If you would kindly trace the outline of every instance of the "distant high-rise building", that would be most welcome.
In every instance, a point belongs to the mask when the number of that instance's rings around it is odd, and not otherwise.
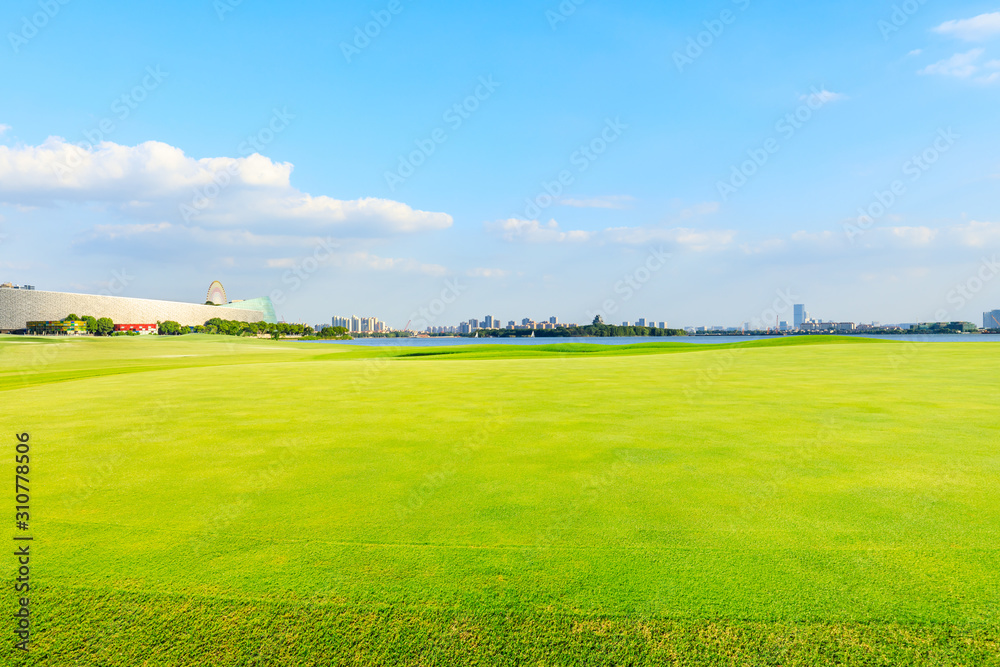
[[[660,321],[658,327],[661,329],[666,329],[667,327],[667,322],[663,321]]]
[[[479,329],[479,319],[471,319],[468,321],[470,332],[473,332]]]
[[[493,316],[487,315],[482,322],[483,328],[487,329],[491,329],[496,328],[496,324],[495,324]]]
[[[508,321],[508,325],[507,326],[508,329],[513,329],[516,325],[515,321],[511,320],[512,321]]]
[[[793,323],[795,328],[798,329],[809,319],[808,314],[805,309],[805,304],[794,304],[794,310]]]
[[[646,326],[646,322],[645,318],[639,318],[637,322],[636,326],[644,327]]]
[[[1000,329],[1000,310],[994,310],[989,312],[984,313],[984,318],[983,329]]]
[[[558,322],[558,317],[554,316],[553,316],[549,318],[549,323],[554,325],[559,323]]]

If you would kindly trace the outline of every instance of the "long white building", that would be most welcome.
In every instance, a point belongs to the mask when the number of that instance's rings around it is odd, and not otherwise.
[[[201,325],[213,318],[250,322],[277,322],[273,307],[268,297],[215,305],[210,305],[110,296],[54,292],[26,289],[0,288],[0,332],[7,333],[25,331],[28,321],[51,321],[65,319],[70,313],[78,316],[109,317],[114,323],[131,324],[149,324],[171,320],[185,326]]]

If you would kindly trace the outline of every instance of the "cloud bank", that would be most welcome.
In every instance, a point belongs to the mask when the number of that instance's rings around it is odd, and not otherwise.
[[[446,229],[453,224],[451,215],[417,210],[401,202],[375,198],[345,200],[302,192],[291,185],[292,164],[275,162],[264,156],[192,158],[176,147],[152,140],[132,147],[109,142],[87,147],[72,144],[59,137],[51,137],[38,146],[0,146],[0,203],[32,207],[53,207],[80,204],[96,205],[117,213],[130,222],[194,226],[207,230],[245,230],[260,234],[303,235],[330,234],[350,237],[373,238]]]

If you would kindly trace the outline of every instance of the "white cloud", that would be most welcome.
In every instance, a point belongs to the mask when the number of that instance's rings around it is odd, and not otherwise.
[[[594,197],[582,199],[561,199],[558,203],[565,206],[580,208],[614,209],[619,210],[629,208],[634,200],[633,197],[625,195],[610,196]]]
[[[364,251],[348,254],[343,260],[335,260],[335,263],[345,266],[366,268],[379,271],[395,271],[409,273],[417,273],[430,276],[439,277],[449,274],[445,266],[433,264],[425,264],[409,258],[400,259],[380,257]]]
[[[7,132],[11,129],[12,129],[10,125],[2,124],[0,124],[0,136],[1,136]]]
[[[605,230],[602,237],[610,242],[628,245],[640,245],[653,242],[670,242],[698,252],[722,250],[731,244],[736,235],[736,231],[726,230],[709,230],[705,231],[686,228],[619,227]]]
[[[101,237],[107,240],[113,240],[149,234],[158,234],[169,231],[173,227],[168,223],[163,222],[159,223],[132,224],[120,225],[96,225],[92,231],[92,237]]]
[[[952,36],[967,41],[983,41],[992,37],[1000,35],[1000,12],[982,14],[969,19],[947,21],[932,30],[937,33]]]
[[[466,275],[470,277],[497,278],[503,278],[509,275],[510,272],[502,269],[482,268],[476,268],[466,272]]]
[[[829,91],[825,89],[819,90],[814,90],[809,94],[800,96],[800,101],[816,106],[821,106],[835,101],[839,101],[847,99],[846,95]]]
[[[907,55],[909,57],[914,57],[918,56],[923,53],[923,49],[915,49],[910,51]]]
[[[962,246],[981,248],[991,246],[1000,248],[1000,223],[972,221],[967,224],[956,226],[947,231]]]
[[[977,62],[985,51],[981,47],[964,53],[956,54],[949,58],[930,65],[918,72],[923,75],[936,75],[951,76],[961,78],[968,78],[975,74],[979,68]]]
[[[925,227],[893,227],[888,230],[894,237],[906,245],[917,246],[925,246],[931,244],[938,236],[939,230],[932,229]]]
[[[350,268],[358,268],[379,271],[392,271],[406,273],[417,273],[437,277],[447,275],[448,271],[445,267],[438,265],[421,263],[413,259],[406,258],[402,259],[381,257],[367,252],[360,251],[352,253],[346,253],[334,256],[330,261],[331,265]],[[280,269],[292,269],[301,265],[302,258],[275,258],[267,259],[265,263],[267,268]]]
[[[487,229],[500,235],[505,241],[518,241],[533,243],[570,242],[582,242],[590,240],[592,233],[578,230],[562,232],[554,219],[544,225],[536,220],[528,220],[512,218],[487,224]]]
[[[710,202],[704,202],[682,210],[680,213],[680,218],[685,219],[693,217],[709,215],[717,213],[720,209],[720,203],[715,201]]]
[[[767,254],[780,251],[785,249],[787,242],[782,239],[771,239],[754,243],[745,243],[740,245],[741,251],[745,254],[750,255]]]
[[[828,230],[827,231],[817,232],[798,231],[791,234],[790,239],[797,242],[828,245],[833,241],[840,239],[840,235]]]
[[[81,147],[52,136],[39,146],[0,147],[0,203],[46,207],[88,203],[114,210],[136,221],[173,221],[208,228],[244,228],[289,235],[318,234],[371,237],[445,229],[452,225],[451,215],[416,210],[400,202],[374,198],[344,200],[301,192],[290,184],[292,164],[274,162],[258,154],[239,158],[221,157],[197,159],[186,156],[180,149],[160,142],[147,142],[133,147],[106,142],[94,147]]]

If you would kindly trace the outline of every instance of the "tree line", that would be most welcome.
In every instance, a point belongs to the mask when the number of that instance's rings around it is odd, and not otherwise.
[[[598,315],[591,325],[545,329],[498,329],[488,330],[482,329],[477,332],[478,337],[494,337],[499,338],[532,336],[532,332],[536,338],[595,337],[656,337],[685,336],[686,332],[682,329],[675,329],[639,326],[619,326],[605,324]]]
[[[315,339],[340,339],[349,338],[345,327],[327,327],[317,334],[311,326],[299,324],[256,322],[248,322],[218,318],[212,318],[203,325],[190,327],[171,320],[156,323],[158,335],[181,335],[196,333],[251,337],[267,335],[275,339],[287,336],[298,336]],[[79,317],[75,314],[71,314],[62,321],[85,321],[87,333],[97,336],[124,335],[139,335],[138,332],[114,332],[114,321],[107,317],[97,318],[90,316]]]

